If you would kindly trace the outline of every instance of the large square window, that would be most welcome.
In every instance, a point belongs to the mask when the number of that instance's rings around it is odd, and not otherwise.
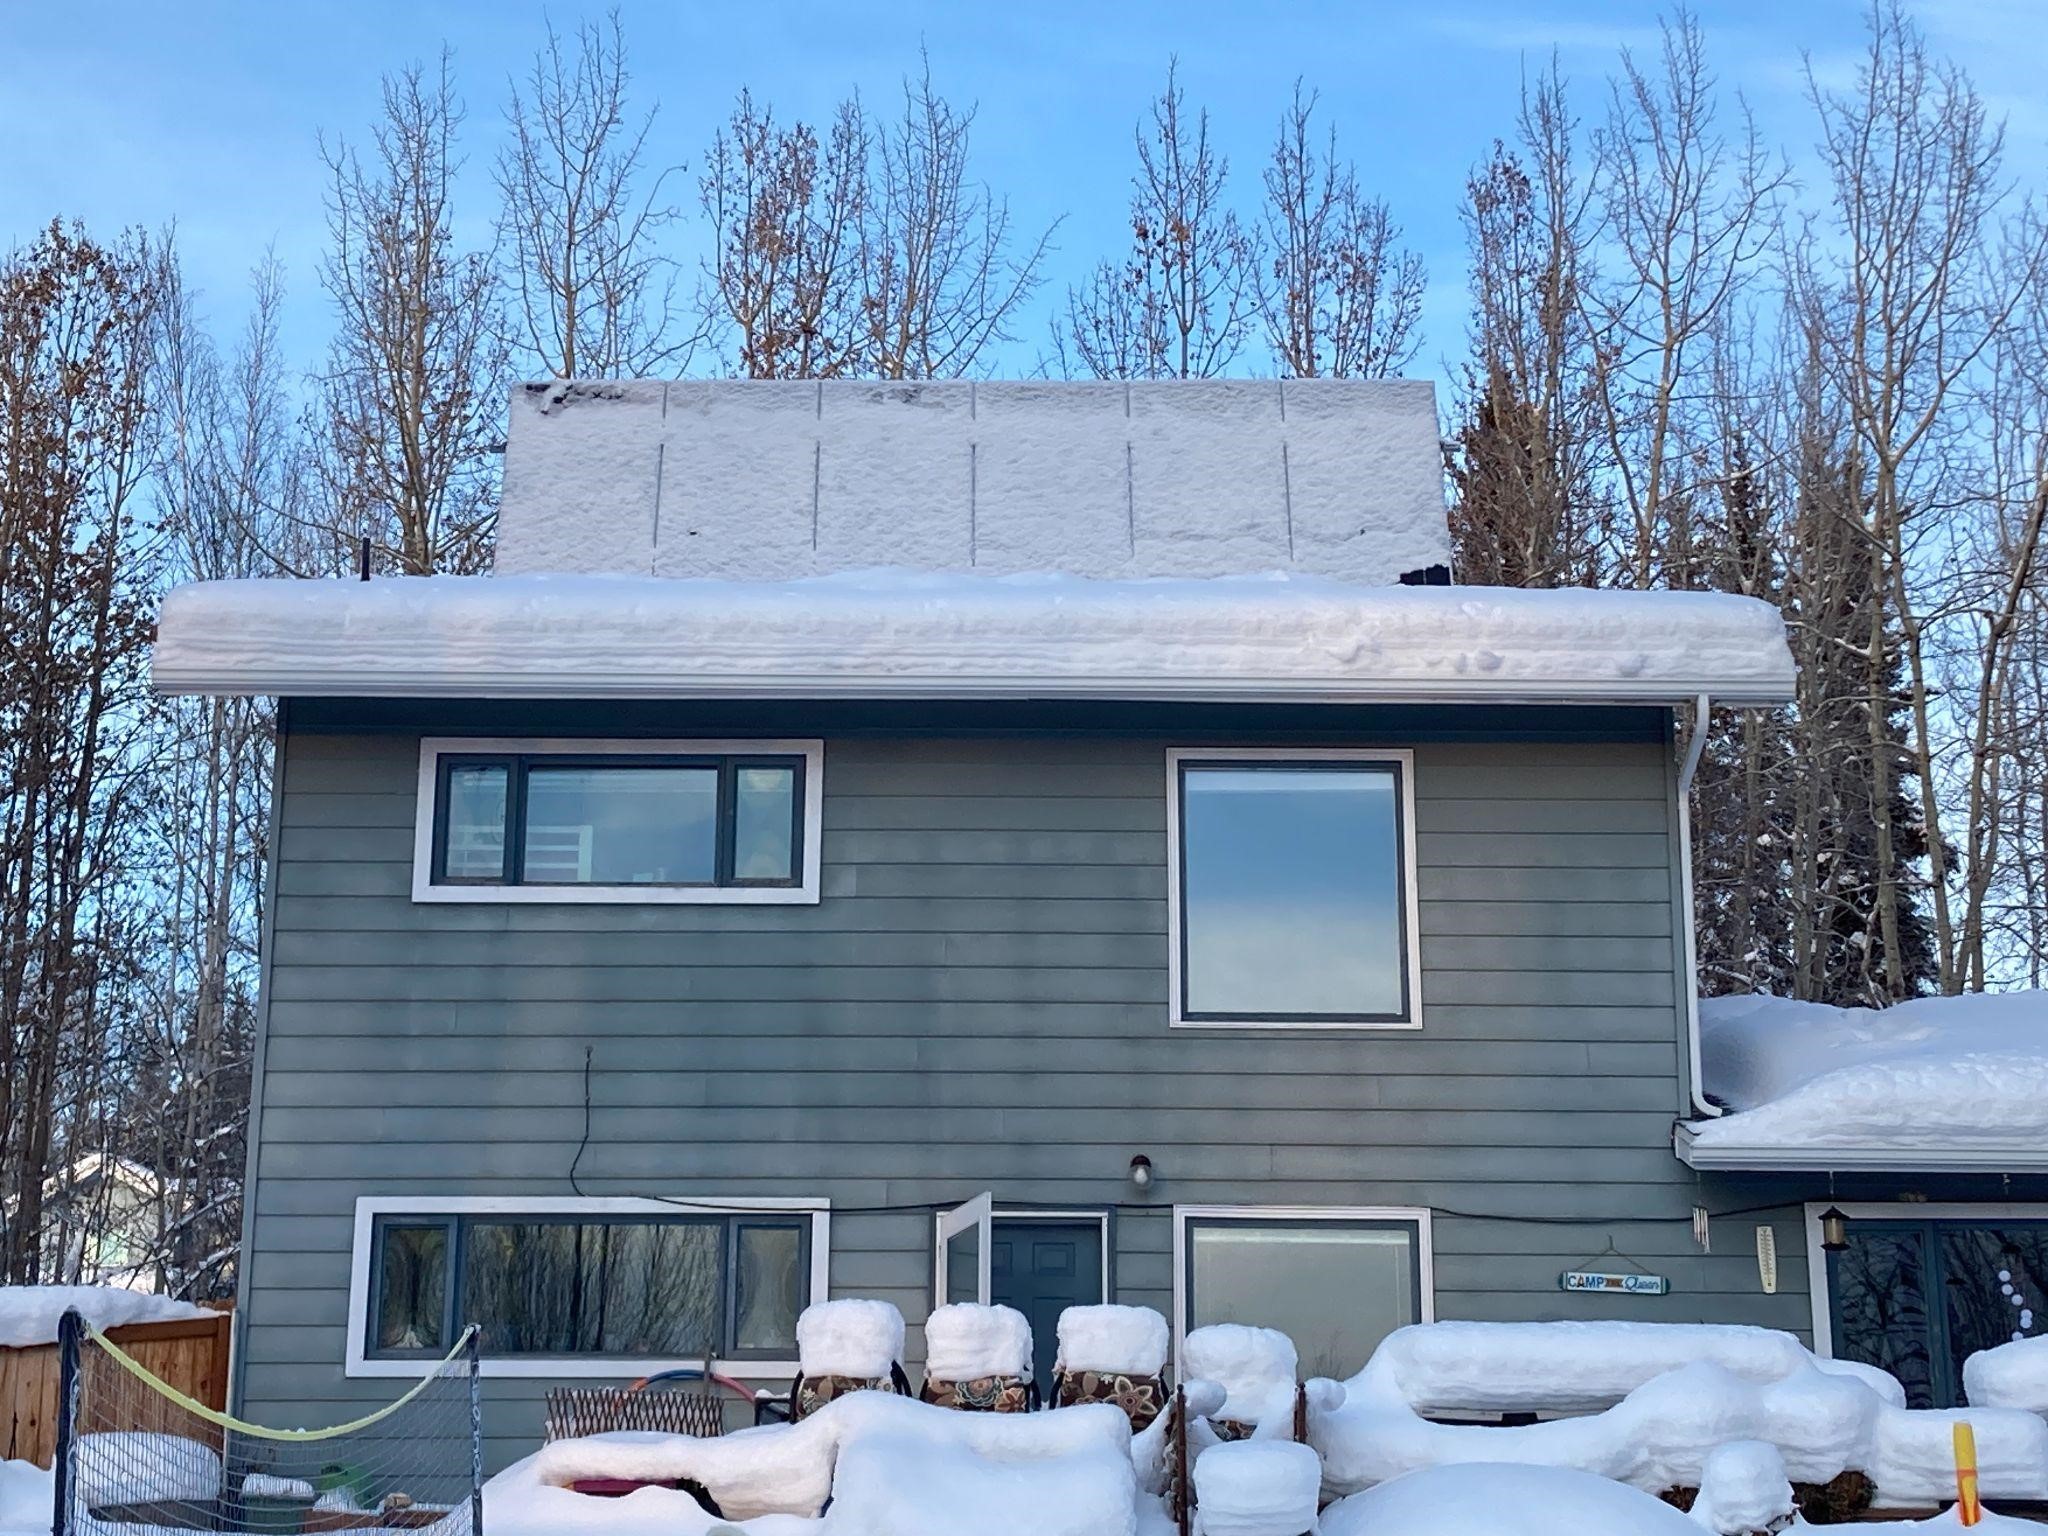
[[[1303,1375],[1343,1379],[1360,1371],[1386,1334],[1431,1316],[1425,1278],[1427,1220],[1419,1213],[1301,1215],[1240,1211],[1182,1212],[1184,1331],[1220,1322],[1277,1328],[1295,1343]]]
[[[815,902],[818,894],[821,747],[816,743],[449,741],[424,742],[413,899],[421,901]]]
[[[1417,1023],[1407,758],[1361,753],[1201,753],[1170,753],[1173,840],[1170,851],[1174,921],[1174,1024],[1331,1027],[1402,1026]]]

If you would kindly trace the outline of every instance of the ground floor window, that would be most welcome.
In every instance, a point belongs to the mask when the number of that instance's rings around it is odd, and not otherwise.
[[[1833,1356],[1879,1366],[1901,1380],[1913,1408],[1962,1406],[1963,1364],[1970,1354],[2040,1332],[2048,1316],[2048,1210],[2036,1218],[1911,1215],[1909,1207],[1885,1206],[1875,1214],[1850,1213],[1844,1250],[1826,1253],[1827,1334]]]
[[[1213,1323],[1246,1323],[1278,1329],[1295,1341],[1303,1376],[1348,1377],[1363,1367],[1382,1338],[1396,1328],[1433,1318],[1429,1214],[1420,1210],[1292,1208],[1182,1207],[1176,1209],[1180,1333]]]
[[[443,1202],[408,1200],[366,1201],[359,1209],[354,1356],[367,1366],[439,1359],[470,1322],[479,1325],[486,1364],[532,1366],[531,1374],[546,1374],[570,1361],[580,1374],[594,1358],[634,1362],[714,1358],[736,1362],[789,1362],[796,1357],[796,1317],[820,1292],[823,1211],[798,1208],[718,1210],[647,1200],[600,1200],[558,1203],[490,1200]]]

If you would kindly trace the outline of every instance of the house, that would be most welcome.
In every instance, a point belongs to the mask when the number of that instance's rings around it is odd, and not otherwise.
[[[1248,1319],[1288,1330],[1311,1373],[1348,1375],[1393,1326],[1433,1318],[1634,1318],[1812,1327],[1809,1234],[1827,1200],[1895,1198],[1893,1173],[1686,1166],[1673,1127],[1708,1116],[1691,960],[1685,724],[1702,703],[1768,706],[1791,697],[1792,662],[1773,609],[1716,593],[1492,592],[1440,584],[1449,557],[1433,391],[1417,382],[881,384],[728,382],[529,385],[514,396],[496,572],[491,577],[201,583],[169,596],[154,659],[160,691],[278,696],[279,768],[239,1305],[238,1411],[291,1424],[346,1417],[422,1372],[472,1319],[485,1329],[486,1434],[494,1463],[531,1448],[550,1384],[621,1380],[709,1354],[749,1381],[787,1382],[797,1310],[830,1294],[885,1297],[916,1323],[937,1299],[993,1297],[1027,1312],[1045,1353],[1061,1307],[1105,1298],[1157,1307],[1176,1327]],[[2006,1195],[1975,1169],[1912,1186],[1940,1199]]]

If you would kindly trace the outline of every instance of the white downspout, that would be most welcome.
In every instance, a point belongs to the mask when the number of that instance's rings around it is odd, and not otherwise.
[[[1685,1006],[1685,1027],[1689,1064],[1689,1091],[1694,1110],[1704,1118],[1718,1117],[1724,1112],[1705,1098],[1702,1077],[1702,1050],[1700,1037],[1697,932],[1692,867],[1692,834],[1689,793],[1703,752],[1709,723],[1710,699],[1703,691],[1695,699],[1692,731],[1680,771],[1677,788],[1680,837],[1681,919],[1682,925],[1681,952],[1684,975],[1682,983]]]

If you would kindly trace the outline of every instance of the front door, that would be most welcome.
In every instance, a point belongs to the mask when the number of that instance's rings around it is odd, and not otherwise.
[[[1049,1398],[1060,1314],[1068,1307],[1102,1302],[1102,1225],[1098,1222],[995,1217],[992,1227],[990,1277],[992,1300],[1024,1313],[1032,1329],[1035,1374],[1041,1392]]]

